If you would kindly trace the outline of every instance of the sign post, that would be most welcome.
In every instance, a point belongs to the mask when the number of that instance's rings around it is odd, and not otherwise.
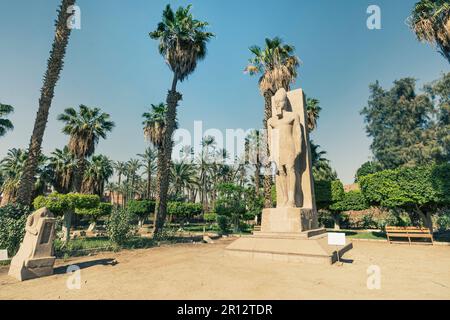
[[[328,237],[328,244],[336,246],[337,250],[337,254],[338,262],[340,262],[339,251],[339,246],[345,246],[346,242],[346,237],[345,233],[339,233],[333,232],[335,233],[327,233]]]

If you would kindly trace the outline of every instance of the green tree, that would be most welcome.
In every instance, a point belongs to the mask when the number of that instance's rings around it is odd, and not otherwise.
[[[263,127],[267,133],[267,122],[272,116],[272,98],[278,89],[283,88],[289,91],[290,84],[294,82],[297,76],[297,69],[299,65],[299,61],[298,57],[294,55],[295,47],[284,43],[278,36],[272,39],[266,38],[264,50],[258,46],[253,46],[249,48],[253,56],[249,61],[248,65],[244,70],[251,75],[260,75],[259,82],[259,89],[265,100]],[[264,191],[265,207],[268,208],[272,207],[272,199],[271,194],[272,180],[270,175],[264,175]],[[270,163],[266,163],[266,172],[270,172]],[[267,140],[266,143],[266,153],[269,154],[269,148]]]
[[[70,192],[73,180],[73,176],[76,169],[77,162],[75,157],[69,150],[66,145],[62,150],[58,149],[51,153],[51,155],[49,158],[49,163],[48,165],[51,170],[52,174],[52,183],[56,190],[60,193],[66,193]]]
[[[450,164],[446,164],[411,167],[402,167],[397,169],[381,171],[361,178],[360,184],[361,190],[365,197],[371,204],[378,205],[389,208],[401,208],[413,213],[418,214],[422,219],[425,225],[432,231],[432,221],[431,216],[436,212],[439,207],[448,206],[450,203]]]
[[[176,197],[180,197],[188,188],[192,188],[197,185],[196,172],[195,168],[193,164],[180,161],[182,162],[173,162],[171,169],[171,181],[173,185],[174,193]]]
[[[176,115],[178,102],[182,99],[182,95],[177,92],[177,85],[178,81],[182,82],[191,74],[195,71],[198,62],[206,57],[206,43],[215,35],[205,30],[209,23],[195,19],[190,11],[192,5],[188,5],[186,8],[180,7],[174,12],[168,4],[162,14],[162,20],[158,25],[156,30],[150,33],[151,38],[159,41],[159,51],[166,61],[173,74],[172,86],[167,95],[167,112],[165,122],[166,126],[162,143],[163,155],[158,162],[158,176],[157,180],[158,188],[156,212],[156,221],[153,233],[157,234],[162,230],[167,214],[167,197],[169,185],[170,164],[173,144],[172,140],[172,136],[176,126]]]
[[[324,157],[326,151],[320,149],[320,145],[315,144],[311,139],[310,144],[311,152],[312,168],[314,180],[319,181],[330,181],[337,180],[337,174],[332,168],[329,160]]]
[[[152,198],[151,190],[152,176],[153,173],[156,169],[157,150],[151,147],[148,147],[143,154],[138,154],[138,155],[141,159],[141,163],[145,170],[147,178],[146,184],[146,188],[145,197],[148,200]]]
[[[437,145],[434,151],[434,154],[439,162],[446,162],[450,161],[450,72],[445,74],[439,79],[425,86],[425,91],[433,102],[435,107],[434,110],[435,120],[431,125],[433,135],[432,137],[437,141]]]
[[[23,174],[21,177],[17,199],[18,202],[24,205],[30,205],[32,200],[32,196],[34,181],[39,162],[41,151],[41,147],[46,126],[48,119],[49,111],[54,95],[54,90],[63,67],[66,50],[71,32],[71,28],[67,28],[67,22],[72,14],[69,8],[75,4],[75,0],[62,0],[58,12],[58,17],[55,24],[56,28],[52,49],[47,64],[47,69],[45,74],[39,102],[39,106],[28,150],[29,155],[26,162]]]
[[[11,121],[10,120],[5,118],[7,116],[13,112],[15,110],[12,106],[0,103],[0,137],[4,136],[8,130],[12,130],[14,127]]]
[[[80,105],[78,111],[73,108],[69,108],[65,109],[64,113],[58,116],[58,120],[62,121],[64,125],[62,132],[70,137],[68,146],[71,153],[74,154],[77,160],[77,169],[74,175],[73,190],[77,192],[81,191],[84,174],[87,164],[86,159],[94,154],[96,145],[98,144],[100,138],[106,139],[108,132],[111,132],[115,125],[110,119],[110,115],[102,112],[99,108],[90,108],[84,105]]]
[[[411,78],[406,78],[394,82],[394,86],[389,90],[384,90],[377,82],[370,86],[371,95],[367,105],[361,112],[365,119],[367,135],[373,138],[371,149],[376,159],[385,169],[394,168],[404,165],[411,166],[425,164],[434,159],[434,152],[437,142],[433,137],[434,133],[430,121],[434,106],[426,94],[417,95],[415,91],[415,80]]]
[[[419,40],[422,41],[427,42],[437,47],[439,51],[448,61],[450,64],[450,3],[446,0],[421,0],[415,4],[415,6],[409,19],[410,25]]]
[[[318,120],[320,115],[320,111],[323,109],[319,106],[320,102],[318,99],[312,98],[307,98],[306,101],[307,127],[310,132],[316,129]]]
[[[374,161],[368,161],[364,163],[363,163],[357,171],[355,177],[355,182],[357,182],[359,181],[361,177],[378,172],[382,170],[382,169],[381,165],[378,162]]]
[[[87,161],[86,171],[85,169],[84,176],[81,191],[85,194],[94,194],[100,197],[104,196],[105,185],[114,173],[113,166],[113,162],[107,157],[103,155],[94,155],[90,161]]]

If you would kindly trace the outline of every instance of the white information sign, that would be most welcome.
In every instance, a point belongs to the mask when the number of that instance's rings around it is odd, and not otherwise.
[[[345,233],[328,233],[328,243],[329,245],[344,246],[346,243]]]

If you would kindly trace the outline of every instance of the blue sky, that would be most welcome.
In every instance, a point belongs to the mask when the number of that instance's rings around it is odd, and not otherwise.
[[[344,183],[351,183],[356,169],[371,157],[362,117],[358,114],[368,101],[368,85],[378,79],[384,87],[390,86],[394,80],[408,76],[417,78],[420,86],[439,77],[441,73],[450,71],[448,63],[429,45],[419,43],[404,22],[416,0],[350,0],[342,1],[328,0],[304,1],[296,0],[268,1],[244,0],[210,1],[202,0],[180,1],[138,0],[78,0],[82,15],[82,30],[73,30],[60,82],[57,87],[43,144],[43,151],[47,153],[64,146],[69,139],[61,133],[62,124],[55,119],[66,107],[83,104],[100,107],[111,115],[117,126],[107,140],[100,142],[96,152],[105,154],[116,160],[126,160],[142,152],[147,145],[143,138],[141,124],[141,115],[151,104],[163,101],[171,82],[171,73],[157,51],[157,43],[147,36],[159,21],[164,6],[168,3],[175,7],[192,3],[195,17],[211,23],[210,30],[217,35],[208,47],[208,55],[191,77],[179,86],[184,98],[179,108],[179,126],[192,131],[194,121],[202,120],[204,129],[256,128],[261,126],[263,114],[263,100],[258,91],[256,78],[244,74],[243,70],[250,55],[247,47],[254,44],[262,45],[265,37],[278,36],[294,46],[303,63],[299,70],[300,77],[294,87],[302,87],[308,96],[319,98],[323,109],[317,130],[312,135],[313,140],[322,146]],[[54,33],[53,22],[59,0],[0,0],[0,101],[14,106],[16,110],[11,118],[16,129],[0,140],[0,158],[12,147],[27,147],[37,109],[40,87]],[[382,30],[370,30],[366,28],[367,6],[375,4],[381,8]]]

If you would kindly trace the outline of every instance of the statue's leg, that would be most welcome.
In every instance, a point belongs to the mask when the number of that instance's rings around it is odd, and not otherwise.
[[[286,169],[284,165],[280,168],[278,176],[280,189],[282,197],[282,200],[280,204],[280,207],[285,207],[287,203],[288,199],[287,188]]]
[[[290,207],[296,207],[295,199],[296,181],[296,175],[294,166],[290,166],[287,170],[287,196],[288,200],[287,201],[287,205]]]

